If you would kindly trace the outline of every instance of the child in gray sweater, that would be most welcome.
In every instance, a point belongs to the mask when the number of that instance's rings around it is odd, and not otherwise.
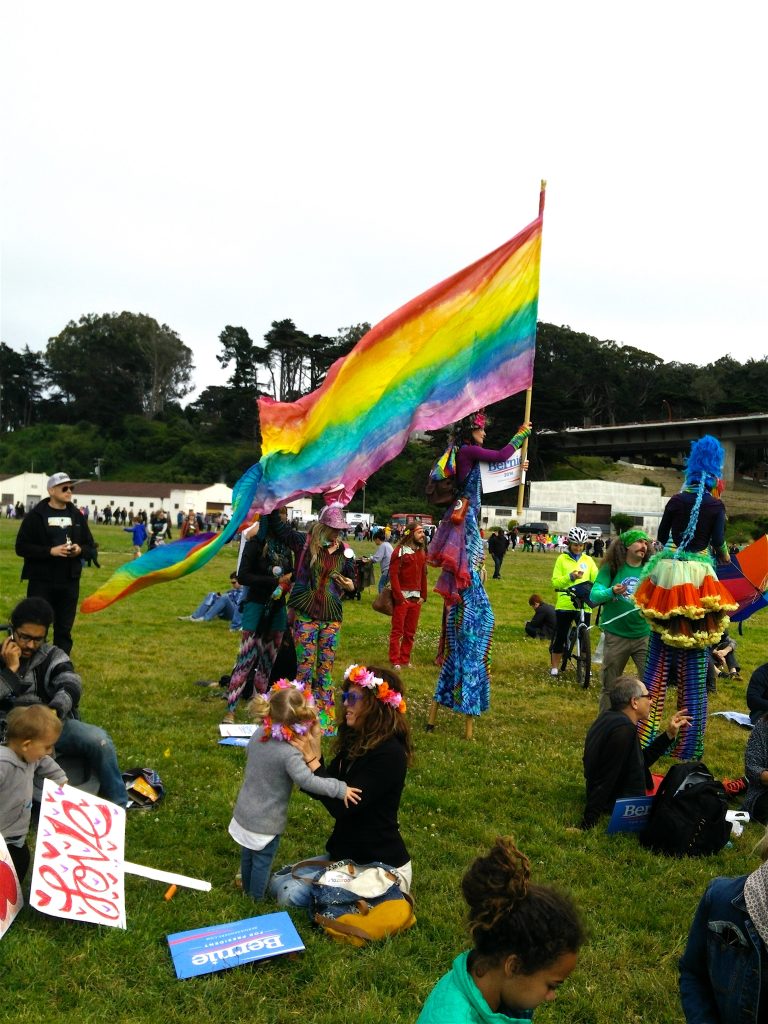
[[[257,901],[263,898],[281,835],[286,825],[288,804],[294,783],[307,792],[344,801],[345,807],[360,802],[361,789],[348,787],[342,780],[318,777],[312,773],[319,765],[316,758],[306,762],[303,755],[290,741],[294,735],[305,735],[318,720],[310,691],[305,691],[300,683],[280,679],[271,689],[267,697],[256,696],[250,709],[262,722],[249,741],[244,781],[237,798],[228,832],[241,845],[241,872],[243,889]]]
[[[19,881],[23,881],[30,863],[30,854],[26,841],[30,824],[34,782],[35,778],[49,778],[63,785],[67,780],[64,771],[50,756],[63,728],[55,712],[45,705],[35,704],[12,709],[7,716],[6,746],[0,746],[0,833],[4,838]]]

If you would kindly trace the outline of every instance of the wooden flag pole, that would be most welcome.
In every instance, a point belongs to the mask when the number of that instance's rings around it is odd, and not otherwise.
[[[526,437],[523,443],[521,454],[521,475],[518,490],[517,513],[518,519],[521,515],[523,506],[526,473],[523,467],[527,458],[528,444],[528,437]],[[525,407],[523,422],[526,423],[530,420],[532,400],[532,387],[526,390]]]
[[[521,469],[521,476],[518,490],[517,513],[518,518],[522,515],[525,487],[525,481],[526,475],[525,470]],[[526,390],[525,407],[523,422],[529,422],[531,417],[532,395],[532,386]],[[545,203],[547,181],[542,179],[540,185],[539,214],[539,218],[543,218]],[[527,459],[528,447],[528,438],[526,437],[522,446],[521,459],[521,468]]]

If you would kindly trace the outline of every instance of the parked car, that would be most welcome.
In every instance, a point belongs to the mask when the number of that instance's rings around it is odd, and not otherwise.
[[[526,523],[517,527],[519,533],[550,533],[550,525],[543,522],[533,522],[531,523]]]

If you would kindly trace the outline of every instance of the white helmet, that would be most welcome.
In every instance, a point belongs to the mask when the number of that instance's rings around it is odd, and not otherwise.
[[[587,534],[585,530],[577,526],[570,530],[567,537],[568,543],[583,545],[587,543]]]

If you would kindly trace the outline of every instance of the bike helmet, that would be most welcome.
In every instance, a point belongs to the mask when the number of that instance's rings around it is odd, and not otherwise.
[[[568,543],[583,545],[587,543],[587,534],[585,530],[579,527],[574,527],[568,532],[567,539]]]

